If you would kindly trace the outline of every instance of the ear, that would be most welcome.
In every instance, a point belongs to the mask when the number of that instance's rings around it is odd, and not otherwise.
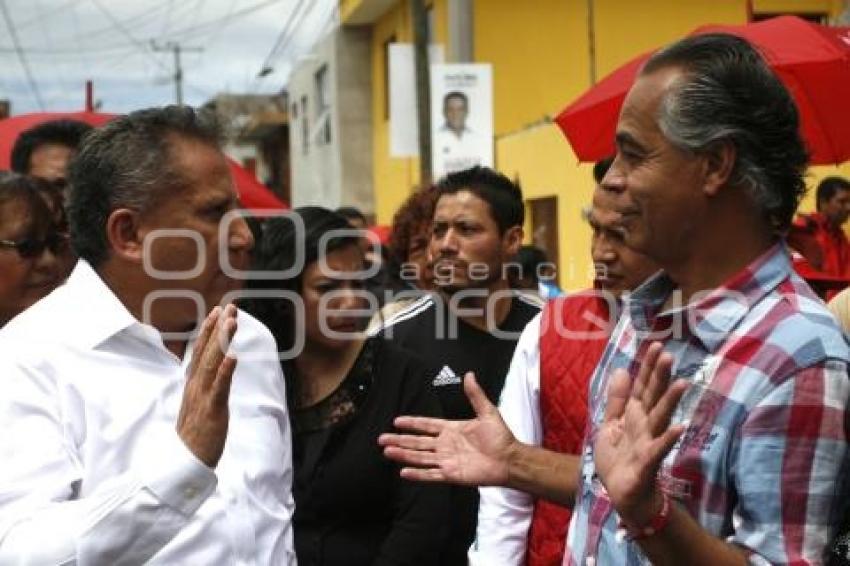
[[[123,258],[127,262],[142,263],[144,233],[140,229],[140,218],[138,212],[124,208],[112,210],[107,219],[106,228],[107,238],[112,256]]]
[[[524,234],[522,226],[513,226],[506,231],[502,238],[502,245],[505,258],[510,258],[516,255],[522,245]]]
[[[703,189],[707,196],[716,196],[723,187],[727,185],[731,177],[736,162],[737,154],[735,147],[731,141],[726,140],[713,144],[704,155],[704,177],[705,177]]]

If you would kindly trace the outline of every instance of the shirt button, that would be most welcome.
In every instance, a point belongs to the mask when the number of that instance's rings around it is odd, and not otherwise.
[[[197,497],[199,492],[197,488],[193,486],[188,486],[190,487],[186,487],[183,491],[185,497],[189,499],[193,499]]]

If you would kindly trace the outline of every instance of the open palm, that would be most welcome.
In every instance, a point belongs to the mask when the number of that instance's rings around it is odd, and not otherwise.
[[[508,454],[517,441],[503,421],[496,407],[491,403],[476,382],[472,374],[468,373],[464,380],[464,388],[476,413],[476,418],[463,421],[454,421],[424,417],[398,417],[394,424],[399,429],[418,434],[383,434],[379,439],[387,457],[406,465],[401,472],[402,476],[411,480],[446,482],[471,486],[503,485],[508,479]]]
[[[613,376],[607,394],[607,404],[604,420],[595,438],[594,451],[596,470],[612,502],[622,517],[628,517],[635,513],[642,516],[641,510],[651,503],[656,494],[655,479],[661,462],[684,430],[682,425],[670,426],[670,418],[687,387],[687,382],[680,380],[670,383],[671,355],[662,354],[661,343],[653,343],[649,348],[634,384],[626,370],[618,370]]]

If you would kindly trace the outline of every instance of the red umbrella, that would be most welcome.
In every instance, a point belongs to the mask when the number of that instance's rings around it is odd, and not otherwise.
[[[10,166],[11,152],[15,142],[21,133],[35,126],[47,121],[65,119],[80,121],[96,127],[101,125],[112,119],[115,115],[90,112],[69,112],[65,113],[59,112],[37,113],[23,114],[0,120],[0,170],[8,170]]]
[[[232,159],[228,158],[228,164],[238,193],[243,206],[250,209],[286,210],[290,207],[282,201],[270,190],[264,185],[258,182],[254,174],[247,170]]]
[[[796,102],[801,116],[801,132],[809,150],[812,164],[840,163],[850,158],[850,27],[834,28],[814,24],[792,16],[783,16],[761,22],[739,26],[711,25],[699,27],[691,35],[711,33],[728,33],[744,38],[758,49],[766,61],[786,86]],[[596,161],[613,154],[616,125],[622,103],[638,72],[651,53],[646,53],[632,60],[604,78],[560,113],[556,120],[581,161]]]
[[[19,135],[24,131],[44,122],[61,119],[71,119],[81,121],[96,127],[104,124],[114,118],[114,114],[87,112],[49,112],[41,113],[24,114],[5,119],[0,121],[0,170],[9,169],[12,148]],[[256,177],[228,157],[228,162],[241,202],[246,208],[260,210],[265,209],[284,210],[290,208],[265,186],[257,181]]]
[[[382,246],[388,246],[392,230],[392,227],[388,225],[380,225],[376,224],[368,227],[367,229],[375,238]]]

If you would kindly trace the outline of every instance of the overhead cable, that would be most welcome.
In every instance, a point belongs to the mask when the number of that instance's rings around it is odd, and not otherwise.
[[[34,97],[40,109],[45,111],[45,106],[37,84],[30,69],[26,56],[20,46],[18,35],[6,4],[6,0],[0,0],[0,7],[10,35],[15,46],[18,57]]]

